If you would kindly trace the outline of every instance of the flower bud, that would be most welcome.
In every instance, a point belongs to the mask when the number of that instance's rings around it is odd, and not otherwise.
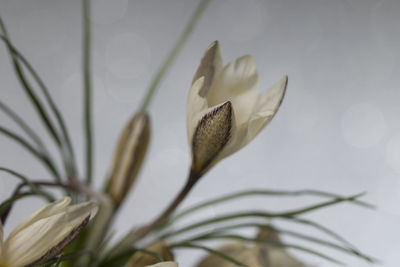
[[[232,106],[229,101],[212,110],[204,115],[199,122],[194,132],[192,140],[192,170],[198,175],[200,175],[207,171],[213,164],[215,160],[231,138],[232,121]]]
[[[139,251],[137,253],[136,251],[125,266],[126,267],[143,267],[159,263],[159,259],[154,255],[149,254],[151,253],[146,253]],[[173,261],[174,257],[172,253],[163,241],[159,241],[155,243],[146,248],[147,251],[152,252],[161,256],[163,260],[168,261]]]
[[[122,202],[133,184],[142,165],[148,146],[150,138],[150,119],[147,113],[140,112],[135,114],[131,120],[128,123],[123,131],[114,154],[113,163],[107,188],[107,192],[113,201],[116,207]]]

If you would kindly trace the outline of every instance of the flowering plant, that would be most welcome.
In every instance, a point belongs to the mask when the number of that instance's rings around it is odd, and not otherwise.
[[[183,210],[176,210],[194,187],[218,162],[243,148],[259,134],[278,112],[286,92],[289,77],[285,76],[264,93],[260,93],[260,82],[255,60],[249,55],[242,56],[223,66],[218,40],[213,42],[206,51],[194,75],[188,95],[187,108],[187,136],[192,159],[186,183],[169,205],[154,219],[144,226],[134,226],[121,240],[110,242],[114,219],[135,183],[144,162],[150,140],[151,127],[149,105],[167,70],[171,66],[210,0],[201,1],[181,36],[152,81],[141,105],[124,127],[115,149],[108,176],[101,191],[93,186],[93,144],[90,0],[83,0],[83,62],[85,150],[84,175],[80,174],[68,128],[62,114],[47,87],[35,69],[19,50],[7,31],[4,23],[0,18],[1,38],[10,56],[14,69],[23,89],[37,112],[38,116],[56,145],[63,167],[62,171],[58,170],[56,157],[48,150],[41,136],[12,108],[0,101],[0,110],[16,123],[29,139],[0,125],[0,133],[16,142],[29,152],[46,168],[53,180],[37,180],[5,167],[0,169],[21,181],[11,195],[0,204],[0,266],[137,266],[172,267],[179,266],[173,253],[180,248],[203,250],[210,253],[198,263],[197,267],[219,266],[223,267],[234,266],[307,266],[286,251],[288,247],[341,265],[341,261],[321,252],[317,249],[285,242],[281,237],[286,235],[349,254],[371,263],[376,262],[373,258],[361,252],[333,231],[318,223],[301,217],[306,213],[344,202],[371,208],[371,205],[358,199],[364,194],[348,196],[313,190],[285,191],[258,189],[235,192],[208,200]],[[206,207],[250,196],[313,196],[325,198],[325,201],[288,211],[270,212],[263,209],[254,211],[237,211],[199,220],[180,228],[176,222]],[[31,196],[41,197],[50,202],[17,227],[3,243],[3,229],[16,201]],[[280,228],[272,219],[281,219],[326,233],[336,241],[321,239],[308,234]],[[213,248],[206,243],[211,240],[231,240],[220,248]],[[257,231],[257,237],[240,235],[238,229],[249,228]],[[65,196],[56,201],[55,193],[50,189],[61,189]]]

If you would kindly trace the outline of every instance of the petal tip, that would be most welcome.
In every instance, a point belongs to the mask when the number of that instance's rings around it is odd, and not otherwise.
[[[215,41],[211,43],[207,49],[207,51],[211,49],[218,49],[219,47],[219,42],[220,41],[216,40]]]

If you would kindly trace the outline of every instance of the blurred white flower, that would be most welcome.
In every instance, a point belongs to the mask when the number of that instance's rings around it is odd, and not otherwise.
[[[37,211],[13,230],[6,240],[3,241],[3,227],[0,221],[0,267],[9,267],[32,266],[46,261],[60,254],[63,250],[82,230],[97,211],[97,205],[92,202],[86,202],[70,206],[71,199],[68,196],[46,205]]]
[[[163,262],[152,265],[145,266],[148,267],[178,267],[178,264],[175,262],[170,261],[168,262]]]
[[[259,93],[259,79],[255,61],[252,56],[247,55],[240,57],[223,67],[217,40],[207,50],[193,79],[188,98],[187,113],[187,128],[189,143],[192,150],[192,170],[200,175],[204,173],[220,160],[239,150],[251,141],[271,120],[276,113],[284,97],[288,79],[286,75],[263,95]]]

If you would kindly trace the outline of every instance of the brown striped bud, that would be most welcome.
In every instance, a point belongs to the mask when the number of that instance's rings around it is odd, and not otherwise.
[[[142,165],[148,146],[150,138],[150,119],[147,113],[140,112],[135,114],[131,120],[128,123],[123,131],[114,154],[113,162],[110,177],[107,188],[107,192],[113,201],[116,207],[122,202],[132,186]]]

